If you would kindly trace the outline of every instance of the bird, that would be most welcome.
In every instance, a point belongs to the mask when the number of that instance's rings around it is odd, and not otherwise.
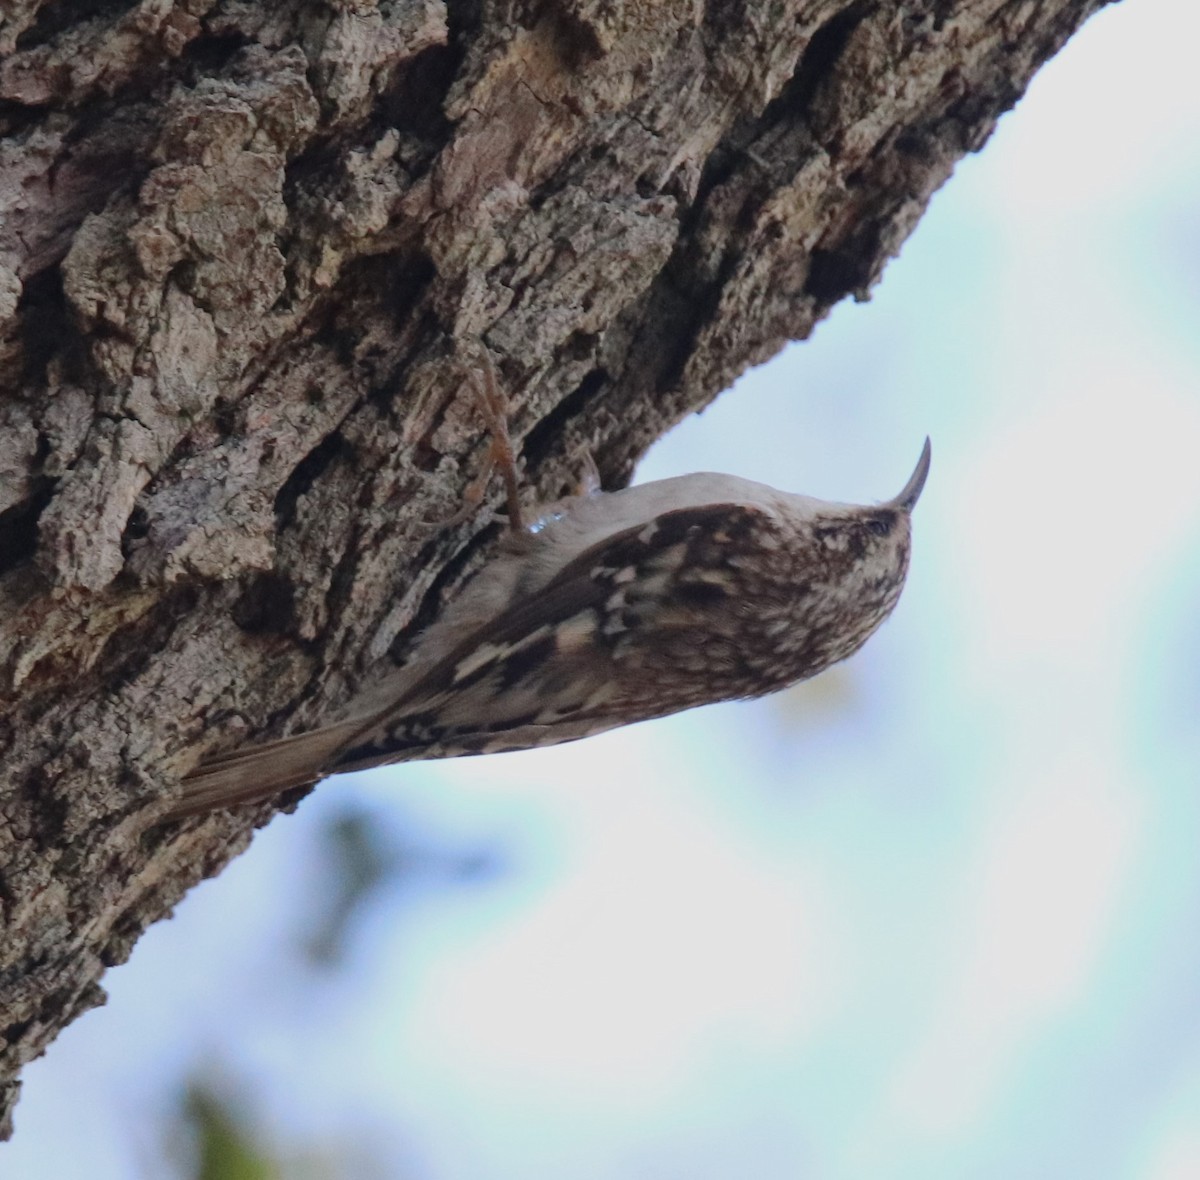
[[[502,548],[416,641],[407,664],[387,667],[333,720],[308,732],[210,757],[185,777],[168,818],[179,818],[266,799],[336,774],[403,762],[544,747],[585,738],[616,727],[723,700],[760,697],[816,675],[859,649],[897,605],[909,568],[912,515],[930,470],[931,446],[927,437],[916,467],[898,496],[873,506],[828,502],[731,475],[701,472],[605,492],[593,487],[558,503],[527,524],[521,510],[503,400],[490,359],[471,378],[482,378],[480,403],[494,440],[490,458],[504,467],[511,531]]]

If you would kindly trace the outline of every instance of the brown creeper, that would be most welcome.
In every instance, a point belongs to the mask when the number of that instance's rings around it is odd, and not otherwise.
[[[911,477],[897,498],[873,507],[824,502],[725,474],[700,473],[567,500],[534,531],[522,531],[419,639],[410,662],[361,695],[344,718],[318,730],[209,759],[185,779],[185,792],[172,816],[264,798],[336,773],[393,763],[554,745],[718,700],[761,696],[815,675],[858,649],[895,607],[909,563],[911,514],[930,470],[929,440]]]

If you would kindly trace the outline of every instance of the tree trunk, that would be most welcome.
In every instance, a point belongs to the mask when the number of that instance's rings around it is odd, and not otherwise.
[[[279,0],[10,0],[0,48],[0,660],[0,1125],[9,1126],[18,1070],[75,1016],[104,998],[98,980],[193,885],[241,852],[272,806],[161,824],[179,779],[204,753],[310,726],[342,704],[372,664],[401,657],[406,642],[486,555],[500,531],[486,507],[453,523],[486,444],[455,349],[484,340],[499,364],[530,486],[542,499],[563,494],[590,449],[608,486],[620,485],[647,444],[791,338],[804,337],[844,294],[863,298],[962,153],[977,149],[1035,71],[1104,0],[515,0]]]

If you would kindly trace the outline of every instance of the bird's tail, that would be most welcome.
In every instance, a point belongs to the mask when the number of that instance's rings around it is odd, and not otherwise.
[[[215,756],[203,762],[183,779],[184,792],[164,819],[175,819],[272,797],[286,790],[309,785],[324,777],[326,767],[336,751],[363,723],[360,719],[345,721],[301,734]]]

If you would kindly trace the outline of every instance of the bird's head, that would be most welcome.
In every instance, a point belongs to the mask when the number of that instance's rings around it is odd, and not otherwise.
[[[797,551],[796,573],[800,583],[793,603],[794,617],[803,624],[792,630],[797,642],[809,645],[802,662],[813,667],[809,675],[852,654],[866,641],[896,605],[905,581],[909,563],[912,513],[924,486],[930,468],[931,448],[927,438],[917,465],[902,491],[892,499],[876,505],[850,505],[807,500],[804,526],[805,542]]]

